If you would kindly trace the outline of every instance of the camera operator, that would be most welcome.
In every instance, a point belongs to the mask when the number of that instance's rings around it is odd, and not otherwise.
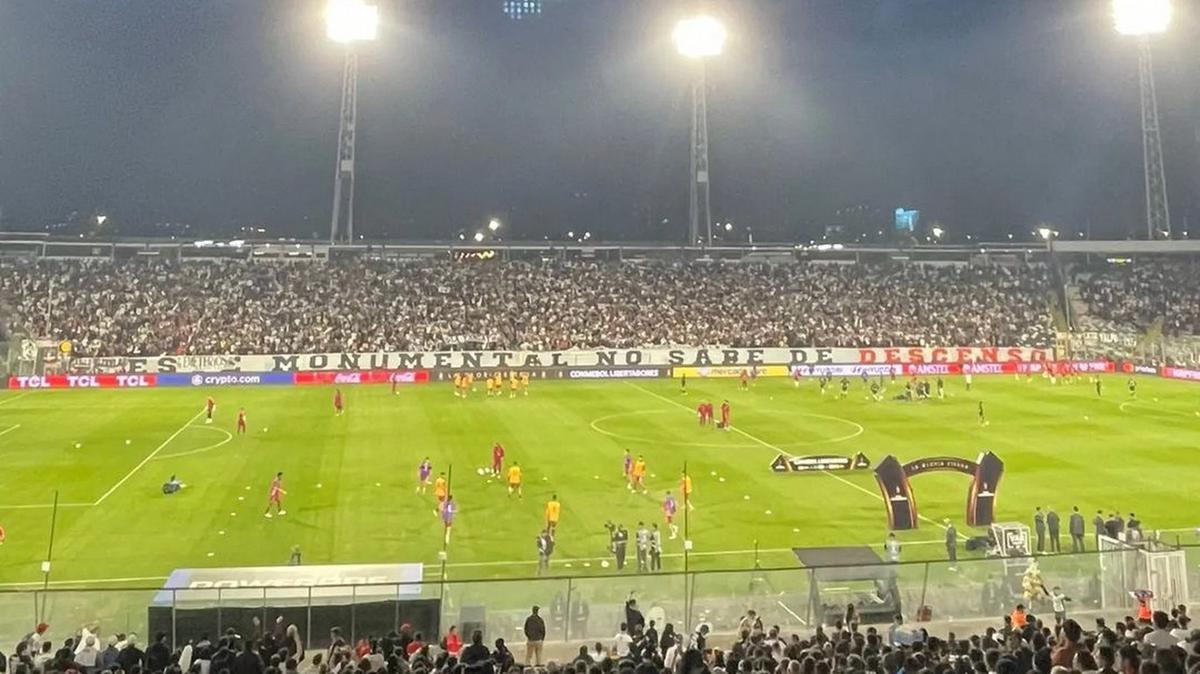
[[[605,527],[608,531],[610,536],[610,551],[613,555],[617,570],[623,570],[625,562],[627,546],[629,537],[627,532],[622,525],[615,525],[610,521],[605,523]]]

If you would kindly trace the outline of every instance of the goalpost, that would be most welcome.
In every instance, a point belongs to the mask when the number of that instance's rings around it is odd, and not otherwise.
[[[1154,539],[1129,542],[1102,535],[1098,539],[1100,577],[1101,605],[1104,609],[1129,608],[1134,602],[1130,593],[1136,590],[1148,590],[1154,594],[1150,602],[1151,609],[1162,610],[1187,602],[1188,592],[1187,565],[1185,552]]]

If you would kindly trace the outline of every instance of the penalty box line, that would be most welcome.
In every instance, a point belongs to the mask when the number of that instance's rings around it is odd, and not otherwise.
[[[795,455],[765,441],[737,427],[730,426],[731,430],[756,443],[766,448],[790,458]],[[883,501],[882,495],[862,487],[830,471],[819,471],[819,472],[879,501]],[[629,385],[653,397],[690,412],[694,410],[674,400],[670,399],[632,382],[624,382]],[[945,531],[948,527],[924,515],[918,515],[919,519],[938,526]],[[958,538],[962,540],[969,540],[964,534],[958,533]]]
[[[153,459],[174,440],[204,414],[203,408],[177,429],[111,487],[93,502],[71,503],[59,503],[58,507],[75,508],[87,508],[99,506]],[[54,504],[42,504],[6,505],[0,506],[0,510],[46,509],[53,508]]]

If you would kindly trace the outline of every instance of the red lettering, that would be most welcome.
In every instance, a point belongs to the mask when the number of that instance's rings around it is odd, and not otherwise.
[[[955,358],[956,362],[972,362],[972,357],[973,349],[960,347],[955,349]]]
[[[982,347],[980,350],[982,359],[987,362],[991,362],[993,363],[998,362],[999,358],[998,357],[999,353],[997,347]]]
[[[918,363],[925,363],[924,354],[924,350],[920,347],[913,347],[908,350],[908,354],[909,362]]]
[[[859,363],[864,364],[873,364],[877,362],[875,349],[859,349]]]
[[[883,348],[884,358],[885,363],[900,363],[901,361],[899,356],[900,350],[896,348]]]
[[[947,350],[945,348],[937,347],[932,350],[931,361],[937,363],[946,363],[949,359]]]

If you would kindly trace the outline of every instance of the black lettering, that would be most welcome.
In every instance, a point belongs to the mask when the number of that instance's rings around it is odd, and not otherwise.
[[[683,352],[681,350],[673,349],[668,351],[667,358],[668,356],[668,364],[673,365],[683,365],[685,361]]]
[[[374,370],[377,369],[389,369],[390,356],[386,353],[370,353],[368,357],[369,368]]]
[[[323,370],[328,368],[329,362],[329,357],[325,354],[314,354],[309,357],[308,369],[313,370]]]
[[[739,361],[739,351],[732,349],[722,350],[722,365],[736,365]]]
[[[435,360],[434,365],[437,368],[450,368],[452,363],[451,360],[451,353],[447,352],[438,352],[433,355]]]
[[[156,364],[156,371],[162,373],[173,373],[178,372],[178,363],[176,358],[172,356],[165,356],[157,359]]]
[[[527,353],[525,357],[523,367],[528,368],[539,368],[543,366],[537,353]]]
[[[698,349],[693,360],[693,365],[700,366],[712,366],[712,361],[708,353],[707,349]]]
[[[298,360],[298,356],[294,355],[286,356],[278,356],[273,356],[272,367],[272,372],[281,372],[288,371],[293,372],[299,370]]]
[[[460,354],[462,368],[480,368],[482,355],[480,352],[464,352]]]
[[[611,366],[615,365],[615,351],[596,351],[597,360],[596,365],[601,367],[606,366]]]
[[[625,363],[628,365],[640,365],[642,362],[643,353],[639,350],[629,350],[625,352]]]
[[[508,366],[509,362],[513,355],[509,352],[499,352],[495,354],[497,361],[496,366],[502,368]]]
[[[397,369],[422,369],[422,361],[423,353],[397,353]]]
[[[819,348],[815,350],[817,362],[823,364],[833,364],[832,351],[830,348]]]
[[[146,369],[147,359],[143,358],[128,358],[126,371],[130,373],[146,373]]]
[[[808,362],[808,352],[804,349],[789,349],[790,357],[790,364],[803,364]]]
[[[336,369],[343,370],[356,370],[361,369],[360,362],[361,357],[360,354],[350,353],[342,353],[340,355],[338,364]]]
[[[552,355],[552,363],[551,363],[553,367],[565,367],[566,363],[563,358],[563,354],[559,352],[553,352]]]
[[[746,352],[746,359],[748,364],[757,365],[763,364],[763,349],[748,349]]]

